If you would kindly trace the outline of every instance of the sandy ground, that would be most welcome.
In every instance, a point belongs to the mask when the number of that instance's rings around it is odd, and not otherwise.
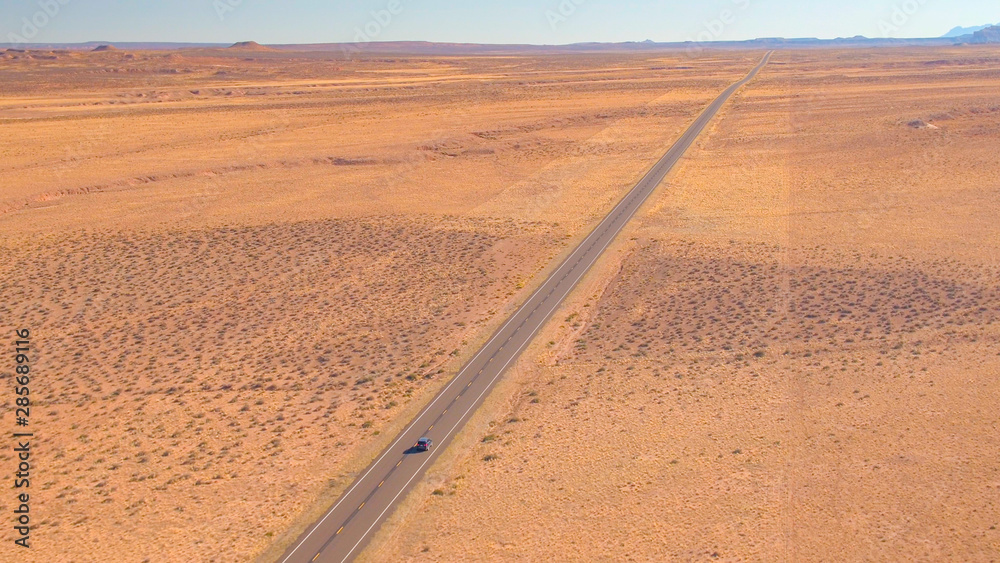
[[[778,52],[765,72],[734,100],[542,334],[484,408],[364,554],[364,561],[995,561],[1000,559],[1000,410],[1000,347],[998,270],[1000,167],[994,152],[1000,133],[1000,108],[993,93],[999,56],[995,49]]]
[[[0,246],[0,329],[30,328],[37,351],[33,389],[33,551],[28,555],[0,546],[0,558],[27,561],[244,561],[271,556],[319,513],[441,383],[449,377],[558,256],[636,180],[702,107],[755,63],[760,53],[734,53],[695,60],[669,55],[568,57],[382,58],[252,52],[0,53],[0,127],[7,142],[0,144]],[[4,395],[0,427],[13,429],[12,395]],[[12,497],[2,497],[0,512],[10,513]],[[11,452],[3,452],[0,465],[14,464]]]

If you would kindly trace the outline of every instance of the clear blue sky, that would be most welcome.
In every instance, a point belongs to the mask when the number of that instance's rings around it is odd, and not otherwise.
[[[829,38],[858,35],[873,37],[937,37],[958,25],[968,26],[1000,22],[1000,3],[993,0],[584,0],[61,0],[0,0],[0,42],[9,42],[9,34],[35,33],[30,42],[135,41],[225,42],[251,39],[263,43],[301,43],[354,41],[359,29],[368,31],[372,40],[420,40],[457,42],[557,44],[590,41],[673,41],[719,39],[723,40],[781,36]],[[398,13],[375,15],[395,4]],[[40,24],[26,26],[23,17]]]

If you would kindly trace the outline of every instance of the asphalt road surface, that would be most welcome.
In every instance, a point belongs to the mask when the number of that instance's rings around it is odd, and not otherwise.
[[[448,384],[351,485],[327,513],[307,530],[278,560],[282,563],[341,563],[356,557],[378,527],[423,475],[430,464],[467,421],[503,373],[516,359],[565,298],[664,178],[733,93],[757,74],[772,55],[768,52],[758,65],[743,79],[729,87],[699,116],[656,164],[579,245],[524,304],[517,310]],[[434,445],[430,452],[417,452],[411,447],[423,436],[433,438]]]

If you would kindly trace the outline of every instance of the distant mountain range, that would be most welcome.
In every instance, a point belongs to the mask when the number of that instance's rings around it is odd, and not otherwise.
[[[110,45],[122,50],[228,49],[238,52],[252,51],[261,55],[273,54],[277,51],[307,51],[312,52],[335,51],[347,53],[438,55],[523,53],[537,52],[544,53],[675,50],[697,51],[706,48],[763,48],[772,49],[818,47],[944,46],[948,45],[1000,43],[1000,24],[993,26],[955,27],[944,36],[937,38],[910,39],[853,37],[832,39],[802,38],[761,38],[743,41],[689,42],[670,42],[662,43],[651,41],[615,43],[583,43],[560,45],[443,43],[413,41],[354,43],[284,44],[262,46],[252,41],[244,41],[234,45],[214,43],[116,42],[100,42],[14,45],[0,43],[0,48],[66,50],[104,50]]]
[[[992,26],[976,31],[970,36],[962,36],[962,41],[973,44],[1000,44],[1000,23],[996,26]]]
[[[957,26],[941,37],[944,38],[957,38],[966,35],[970,35],[978,31],[980,31],[992,26],[991,24],[986,24],[984,25],[968,27]],[[1000,26],[1000,22],[996,25]]]
[[[84,50],[90,51],[103,46],[113,46],[121,50],[166,50],[200,48],[217,48],[230,47],[229,43],[193,43],[171,42],[121,42],[99,41],[90,41],[79,43],[30,43],[24,44],[0,43],[0,48],[31,49]]]

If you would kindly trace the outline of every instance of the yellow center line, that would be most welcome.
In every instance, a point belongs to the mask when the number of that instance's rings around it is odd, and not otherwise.
[[[342,525],[338,530],[336,534],[337,535],[339,535],[341,533],[344,528]]]
[[[434,426],[435,425],[431,425],[428,430],[432,430]]]
[[[320,553],[317,553],[312,560],[313,561],[315,561],[320,555]]]
[[[358,509],[359,510],[367,503],[363,502],[362,502]]]
[[[404,460],[400,460],[396,462],[396,467],[399,467],[399,464],[404,462],[402,461]]]
[[[384,481],[384,480],[378,485],[379,489],[382,485],[383,487]]]
[[[442,414],[446,414],[448,411],[448,409],[445,409]]]

